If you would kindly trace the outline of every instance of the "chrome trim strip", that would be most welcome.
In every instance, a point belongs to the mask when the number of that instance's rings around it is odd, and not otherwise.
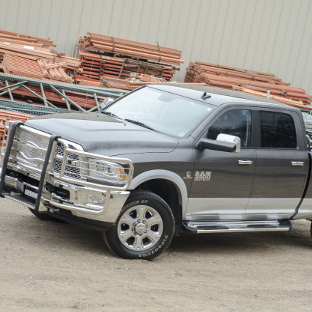
[[[291,229],[287,228],[251,228],[247,228],[245,229],[237,229],[217,230],[219,229],[204,231],[206,230],[197,230],[198,235],[199,234],[210,233],[221,233],[240,232],[273,232],[288,231]]]
[[[190,221],[186,223],[186,226],[190,228],[195,229],[197,233],[211,233],[238,232],[257,232],[262,231],[260,232],[275,231],[286,231],[290,230],[291,226],[290,222],[284,224],[277,220],[270,221],[244,221],[222,222],[198,222]]]
[[[253,161],[247,160],[238,160],[238,164],[241,165],[253,165]]]
[[[304,166],[304,162],[297,161],[293,161],[291,162],[292,166],[299,166],[303,167]]]

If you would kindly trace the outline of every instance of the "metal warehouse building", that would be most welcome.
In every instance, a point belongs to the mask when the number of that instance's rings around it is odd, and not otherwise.
[[[76,52],[75,46],[78,42],[78,36],[84,36],[89,31],[134,40],[171,47],[182,51],[182,58],[186,61],[174,78],[183,82],[186,68],[190,61],[200,61],[272,73],[295,87],[301,87],[312,95],[312,0],[0,0],[0,28],[7,30],[46,38],[50,37],[57,45],[57,50],[74,56]]]

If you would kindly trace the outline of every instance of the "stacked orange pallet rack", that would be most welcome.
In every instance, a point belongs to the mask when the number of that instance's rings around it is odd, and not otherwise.
[[[77,77],[78,81],[82,84],[88,84],[88,82],[95,82],[101,80],[107,87],[110,83],[112,85],[116,82],[115,78],[123,80],[131,77],[133,73],[148,75],[170,81],[177,70],[179,70],[179,66],[184,62],[181,58],[181,52],[175,49],[152,44],[145,43],[88,32],[87,36],[79,38],[78,46],[80,59],[82,63],[83,73]]]
[[[11,32],[0,29],[0,56],[3,60],[0,64],[0,68],[4,73],[31,78],[38,79],[50,80],[73,83],[74,79],[70,74],[81,71],[79,59],[68,56],[64,53],[58,52],[51,48],[56,46],[50,39],[48,39]]]
[[[273,100],[276,101],[293,106],[304,109],[312,110],[311,104],[312,96],[308,95],[304,89],[292,87],[287,83],[278,78],[273,74],[250,70],[195,61],[195,63],[191,62],[186,70],[185,82],[203,82],[210,86],[239,91],[267,98],[268,97]]]

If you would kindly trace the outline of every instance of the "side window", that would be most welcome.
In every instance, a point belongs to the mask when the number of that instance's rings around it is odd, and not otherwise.
[[[211,126],[208,131],[207,138],[215,140],[219,134],[227,134],[239,137],[241,140],[241,145],[243,148],[250,147],[251,139],[251,111],[249,110],[234,109],[226,112],[219,117]]]
[[[261,136],[261,147],[266,148],[296,148],[297,146],[295,125],[292,116],[284,113],[280,113],[265,111],[259,111],[260,116]]]

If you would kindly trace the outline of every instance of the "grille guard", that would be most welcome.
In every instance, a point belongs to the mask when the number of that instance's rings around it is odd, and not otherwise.
[[[133,164],[129,159],[107,157],[78,150],[73,149],[70,147],[77,145],[76,143],[69,144],[68,141],[63,139],[58,136],[45,134],[49,136],[49,143],[40,176],[39,186],[34,210],[38,211],[40,206],[42,193],[45,183],[53,177],[61,181],[79,186],[89,187],[91,189],[105,190],[109,193],[112,191],[125,191],[131,184],[133,173]],[[127,178],[127,183],[122,187],[100,184],[81,180],[68,177],[64,174],[65,168],[68,158],[68,154],[80,155],[84,157],[90,157],[101,160],[112,162],[119,164],[126,164]],[[4,190],[6,171],[16,131],[19,126],[27,131],[35,131],[39,136],[41,132],[26,126],[21,122],[13,122],[15,123],[10,123],[3,162],[3,166],[1,174],[0,187],[0,196],[4,196]],[[54,167],[57,156],[57,144],[60,143],[65,147],[62,162],[61,170],[59,174],[54,172]],[[35,169],[22,164],[20,166],[30,170]]]

